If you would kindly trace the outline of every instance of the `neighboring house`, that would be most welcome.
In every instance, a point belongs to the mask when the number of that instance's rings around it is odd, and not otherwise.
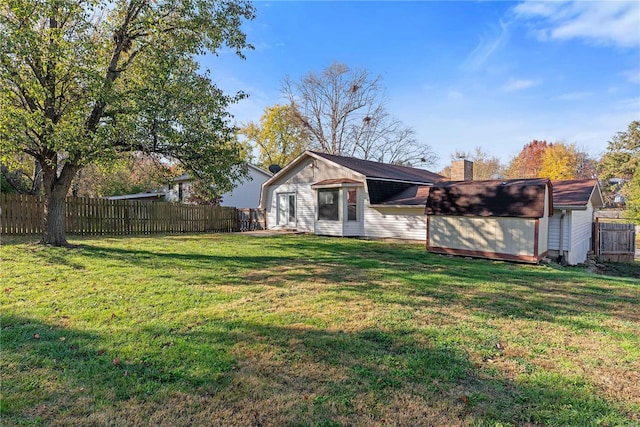
[[[251,164],[247,164],[249,178],[239,183],[231,192],[225,193],[221,196],[221,206],[226,206],[240,208],[256,208],[259,204],[261,188],[262,184],[273,176],[268,172],[263,170]],[[173,179],[173,183],[167,186],[166,190],[166,197],[167,201],[176,202],[187,202],[191,191],[191,179],[188,174],[184,174]]]
[[[422,186],[430,185],[446,178],[425,170],[315,152],[306,151],[263,184],[260,207],[266,209],[268,228],[291,228],[320,235],[337,236],[350,236],[368,238],[394,238],[424,240],[426,232],[426,219],[424,215],[424,200]]]
[[[551,182],[547,179],[521,179],[517,180],[456,181],[434,184],[429,190],[426,204],[427,226],[426,245],[429,252],[537,263],[547,255],[549,220],[552,208]]]
[[[592,224],[594,220],[594,210],[605,206],[599,183],[594,179],[553,181],[553,215],[550,219],[549,228],[549,254],[554,257],[558,257],[561,262],[573,265],[586,262],[587,253],[592,247]]]

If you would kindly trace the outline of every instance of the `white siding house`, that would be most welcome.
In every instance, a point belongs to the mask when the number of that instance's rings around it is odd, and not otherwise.
[[[604,205],[600,188],[596,179],[579,180],[553,181],[554,210],[549,225],[549,255],[557,258],[563,263],[571,265],[583,263],[592,247],[592,226],[594,219],[594,210]]]
[[[260,206],[266,210],[268,228],[291,228],[320,235],[377,238],[389,237],[425,241],[426,219],[424,215],[424,200],[415,197],[397,198],[399,192],[415,193],[420,186],[427,186],[444,178],[429,171],[307,151],[281,170],[263,185],[261,202]]]
[[[225,193],[221,196],[221,206],[241,208],[256,208],[259,203],[262,184],[273,176],[268,172],[263,170],[251,164],[247,164],[248,172],[249,177],[240,182],[231,192]],[[189,197],[191,186],[191,178],[187,173],[174,179],[173,183],[167,187],[165,199],[171,202],[187,202]]]

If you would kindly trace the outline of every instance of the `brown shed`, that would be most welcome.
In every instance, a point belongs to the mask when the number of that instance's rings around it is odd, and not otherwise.
[[[547,254],[548,230],[548,223],[552,210],[552,185],[549,179],[519,179],[513,180],[466,181],[436,183],[430,188],[426,203],[427,227],[426,245],[430,252],[536,263]]]

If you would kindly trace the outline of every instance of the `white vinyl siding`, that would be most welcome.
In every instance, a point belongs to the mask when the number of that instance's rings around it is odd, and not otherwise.
[[[364,212],[364,236],[374,238],[393,238],[425,241],[426,237],[426,218],[423,206],[407,207],[375,207],[367,206]]]
[[[545,191],[544,212],[544,216],[539,219],[538,230],[538,253],[535,255],[541,255],[548,252],[548,245],[549,225],[550,215],[551,215],[549,199],[550,195],[548,191]]]
[[[553,215],[549,220],[548,250],[556,251],[560,250],[560,224],[562,213],[560,210],[554,210]],[[563,250],[568,251],[570,247],[570,227],[572,211],[567,211],[562,221],[563,223]]]
[[[593,209],[591,203],[589,203],[586,210],[582,211],[573,211],[571,225],[571,248],[567,258],[568,263],[572,265],[583,263],[587,259],[587,254],[591,248]]]
[[[579,210],[575,209],[567,210],[563,222],[563,246],[562,250],[566,251],[566,260],[568,264],[573,265],[582,263],[586,260],[587,254],[591,249],[592,240],[593,207],[590,201],[585,210]],[[560,218],[562,214],[562,210],[554,210],[554,215],[550,218],[548,242],[549,250],[554,251],[560,251]]]
[[[319,159],[306,158],[290,170],[282,173],[272,184],[265,187],[262,203],[266,210],[268,228],[280,228],[277,224],[277,194],[282,193],[296,193],[296,221],[295,228],[300,231],[338,236],[342,236],[342,226],[340,221],[321,221],[325,223],[334,223],[316,231],[317,215],[317,191],[311,188],[312,184],[320,181],[337,177],[342,177],[357,180],[365,179],[347,169],[334,166]]]
[[[266,173],[254,167],[250,166],[248,168],[249,178],[247,178],[243,181],[239,182],[237,187],[230,192],[223,194],[222,197],[221,206],[227,206],[239,208],[257,208],[259,204],[261,187],[264,182],[271,177]]]

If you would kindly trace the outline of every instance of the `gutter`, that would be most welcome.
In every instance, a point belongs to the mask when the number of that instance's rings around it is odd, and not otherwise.
[[[561,205],[555,204],[553,209],[566,211],[567,210],[587,210],[587,206],[585,205]]]
[[[420,208],[424,209],[424,205],[401,205],[381,204],[369,204],[370,207],[375,208]]]

